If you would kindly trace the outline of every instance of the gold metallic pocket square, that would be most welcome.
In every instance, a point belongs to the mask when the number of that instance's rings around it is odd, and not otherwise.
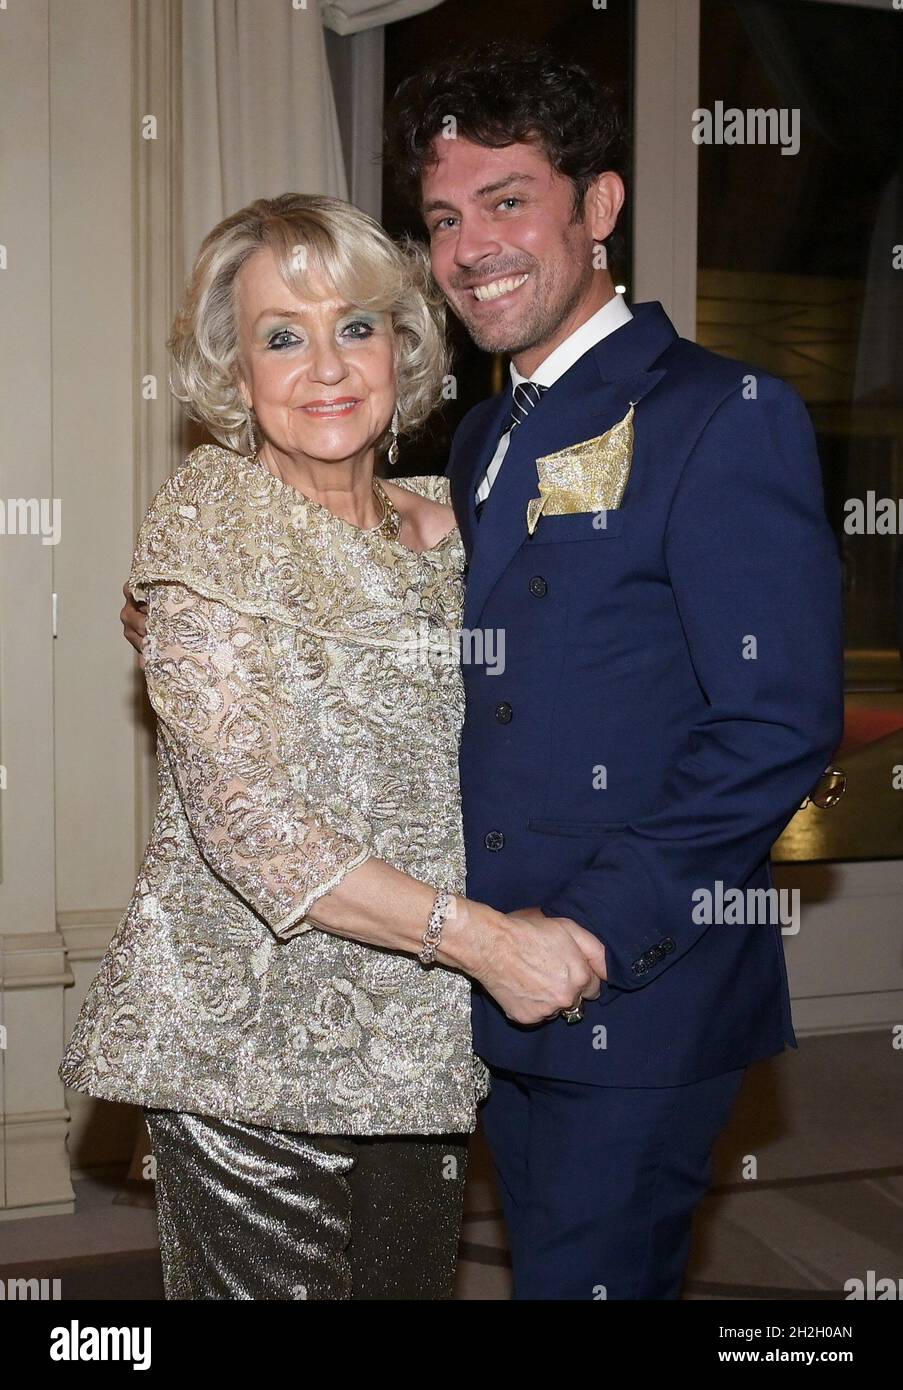
[[[626,415],[602,435],[536,460],[540,497],[529,500],[527,510],[527,530],[532,535],[541,514],[555,516],[615,509],[620,506],[632,465],[634,434],[633,426],[634,404],[632,402]]]

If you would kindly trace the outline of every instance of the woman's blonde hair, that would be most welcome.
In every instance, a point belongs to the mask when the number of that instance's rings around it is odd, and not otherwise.
[[[265,247],[272,251],[283,280],[302,298],[315,299],[308,277],[312,274],[355,308],[389,313],[393,325],[399,433],[410,433],[420,427],[438,403],[449,363],[445,337],[445,305],[430,275],[428,255],[413,242],[394,243],[375,220],[345,201],[321,195],[284,194],[274,198],[257,200],[220,222],[203,241],[187,286],[184,301],[175,319],[169,345],[174,360],[170,387],[192,418],[203,424],[224,446],[241,451],[250,445],[252,420],[239,391],[241,373],[234,288],[238,272],[251,255]]]

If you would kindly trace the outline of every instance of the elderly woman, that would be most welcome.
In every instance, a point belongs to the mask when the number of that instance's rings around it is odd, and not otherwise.
[[[397,248],[370,218],[336,199],[289,195],[254,203],[218,225],[202,246],[172,338],[175,393],[226,447],[203,446],[162,486],[142,525],[128,586],[147,605],[146,680],[158,723],[159,805],[134,896],[86,998],[59,1072],[66,1083],[91,1095],[144,1106],[156,1159],[158,1218],[167,1298],[446,1298],[454,1270],[465,1165],[464,1138],[473,1128],[486,1073],[471,1051],[468,974],[479,981],[515,1020],[533,1024],[600,990],[589,933],[582,951],[571,927],[553,944],[522,920],[467,899],[456,760],[463,701],[455,641],[461,618],[463,555],[444,480],[427,476],[383,483],[374,476],[376,453],[422,422],[439,398],[445,363],[441,315],[417,252]]]

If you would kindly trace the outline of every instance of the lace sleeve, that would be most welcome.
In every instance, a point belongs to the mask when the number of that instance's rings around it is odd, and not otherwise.
[[[174,582],[148,586],[146,677],[148,691],[192,832],[206,863],[256,911],[280,938],[292,936],[317,924],[302,921],[315,899],[335,887],[348,871],[367,859],[370,849],[357,832],[346,833],[320,821],[294,787],[280,758],[274,719],[274,698],[271,656],[260,619],[246,616]]]

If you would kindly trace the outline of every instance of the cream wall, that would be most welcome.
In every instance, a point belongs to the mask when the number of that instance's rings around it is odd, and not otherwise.
[[[65,995],[64,1036],[68,1036],[77,1009],[133,888],[136,866],[136,758],[144,724],[144,686],[118,624],[122,582],[129,572],[136,516],[135,413],[140,400],[134,359],[133,156],[136,120],[132,96],[132,7],[121,0],[51,0],[50,34],[54,479],[67,522],[54,559],[59,618],[54,671],[57,916],[74,985]],[[136,1119],[129,1108],[98,1105],[72,1091],[65,1093],[73,1116],[68,1149],[75,1168],[129,1156]]]
[[[34,1200],[65,1204],[71,1194],[63,1146],[66,1118],[62,1088],[53,1073],[53,1060],[63,1034],[62,990],[66,975],[62,941],[56,929],[53,806],[53,672],[51,602],[54,550],[35,535],[0,535],[0,761],[6,769],[6,789],[0,792],[3,880],[0,886],[0,997],[2,1108],[0,1187],[3,1206],[27,1206]],[[6,261],[0,275],[4,332],[0,338],[0,418],[3,422],[0,497],[53,498],[52,447],[50,180],[50,114],[48,94],[49,16],[46,0],[0,12],[0,87],[5,105],[0,156],[0,202]]]
[[[59,498],[62,531],[55,547],[30,536],[0,537],[0,730],[0,761],[8,767],[8,788],[0,796],[4,874],[0,890],[3,980],[2,1015],[8,1043],[3,1055],[0,1212],[65,1210],[72,1197],[65,1140],[70,1118],[56,1070],[75,1010],[130,893],[135,873],[136,721],[140,683],[118,628],[119,588],[128,571],[134,526],[131,6],[121,0],[32,0],[0,12],[0,87],[3,93],[3,239],[8,248],[8,268],[2,275],[4,333],[0,344],[3,411],[2,496]],[[108,1113],[90,1123],[93,1162],[130,1152],[133,1112]],[[74,1154],[78,1154],[91,1105],[72,1097]],[[57,639],[50,630],[53,592],[57,595]]]
[[[54,486],[65,516],[63,539],[54,552],[55,587],[59,594],[59,634],[55,644],[57,906],[60,913],[107,911],[121,906],[130,895],[135,871],[132,814],[134,787],[132,718],[139,684],[117,620],[122,583],[129,571],[133,539],[133,368],[131,155],[133,142],[129,7],[116,0],[52,0],[50,57],[51,111],[52,295]]]

